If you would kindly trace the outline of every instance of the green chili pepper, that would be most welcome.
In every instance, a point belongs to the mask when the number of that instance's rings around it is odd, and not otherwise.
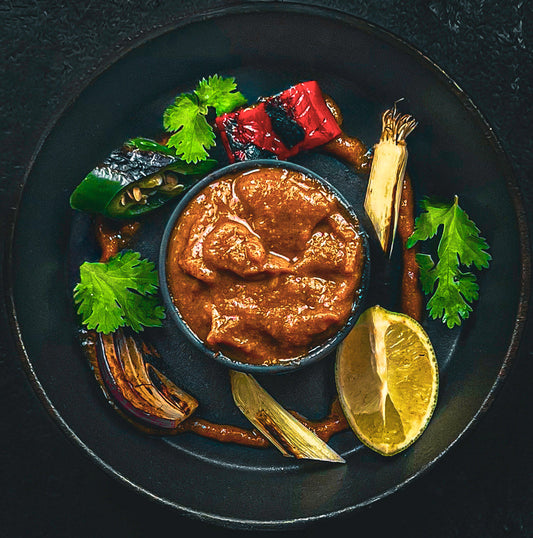
[[[121,148],[112,152],[102,163],[88,174],[71,195],[70,204],[73,209],[91,213],[97,213],[113,218],[134,218],[157,208],[184,192],[216,166],[217,162],[211,158],[195,164],[182,161],[174,153],[172,149],[146,138],[136,138],[129,141]]]

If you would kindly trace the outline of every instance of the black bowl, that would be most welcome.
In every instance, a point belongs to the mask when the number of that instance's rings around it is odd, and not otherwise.
[[[353,208],[346,200],[340,192],[327,181],[311,170],[295,163],[277,160],[262,159],[239,162],[223,167],[213,172],[200,181],[186,193],[171,215],[166,225],[162,239],[159,255],[159,275],[161,290],[168,311],[182,333],[205,355],[233,369],[250,373],[283,373],[292,371],[316,362],[331,353],[335,348],[346,336],[358,319],[367,289],[369,274],[369,252],[367,236]],[[298,171],[318,181],[339,200],[344,209],[359,223],[359,229],[363,241],[364,257],[364,263],[360,291],[353,303],[349,318],[341,329],[322,343],[311,349],[307,354],[282,362],[265,365],[249,364],[230,357],[219,351],[211,349],[195,334],[185,321],[172,300],[168,287],[166,271],[166,263],[169,240],[172,232],[178,219],[189,203],[195,196],[209,184],[228,174],[259,167],[275,167]]]

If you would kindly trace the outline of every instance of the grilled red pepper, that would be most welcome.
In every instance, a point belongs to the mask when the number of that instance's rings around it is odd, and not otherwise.
[[[261,158],[276,158],[284,160],[304,150],[308,150],[324,144],[340,135],[340,127],[326,105],[317,81],[308,81],[294,86],[276,95],[261,99],[256,105],[225,114],[216,118],[216,123],[229,158],[230,162]]]

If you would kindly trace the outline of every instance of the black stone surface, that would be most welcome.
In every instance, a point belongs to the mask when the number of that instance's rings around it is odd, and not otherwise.
[[[305,529],[274,534],[289,536],[349,533],[354,536],[470,537],[533,536],[533,451],[531,431],[533,405],[530,387],[533,379],[533,325],[529,320],[519,353],[507,380],[486,416],[449,454],[421,478],[383,501],[347,517],[317,523]],[[0,342],[1,445],[0,454],[0,537],[62,537],[155,536],[163,532],[226,536],[237,533],[192,520],[136,494],[110,478],[65,438],[35,396],[4,326],[5,313],[2,309],[2,330]],[[48,120],[107,58],[149,30],[166,24],[170,18],[194,12],[201,6],[220,7],[237,3],[151,0],[64,2],[48,0],[21,1],[3,0],[0,4],[0,21],[2,138],[0,199],[3,228],[15,204],[11,183],[22,183],[25,167],[37,148]],[[533,118],[533,19],[531,2],[519,0],[384,1],[368,0],[364,2],[319,1],[307,2],[348,11],[401,36],[438,64],[467,92],[488,120],[511,160],[525,200],[529,224],[533,224],[533,142],[529,125]]]

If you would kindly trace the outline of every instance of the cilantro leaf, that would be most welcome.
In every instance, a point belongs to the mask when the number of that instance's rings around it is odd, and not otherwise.
[[[217,115],[232,111],[232,110],[247,103],[246,98],[238,91],[236,91],[236,85],[234,77],[222,78],[216,74],[207,78],[202,79],[198,84],[195,93],[203,104],[214,107]]]
[[[420,280],[423,292],[428,295],[433,291],[437,277],[434,271],[435,264],[432,258],[429,254],[422,254],[416,253],[416,259],[418,264],[420,268]]]
[[[174,104],[165,111],[163,120],[165,128],[169,131],[176,131],[168,140],[167,145],[175,148],[178,156],[184,159],[188,163],[193,162],[195,163],[208,157],[207,149],[215,145],[215,136],[212,128],[208,123],[196,98],[192,95],[187,94],[183,94],[176,99]]]
[[[200,104],[197,98],[194,94],[182,94],[175,98],[175,102],[165,110],[163,117],[163,125],[167,131],[177,131],[183,127],[186,123],[194,122],[198,116],[204,114],[200,107]]]
[[[427,295],[433,294],[426,305],[432,319],[442,318],[449,328],[461,324],[462,320],[467,318],[472,310],[470,303],[478,299],[479,289],[474,273],[463,271],[460,266],[481,268],[487,268],[491,259],[486,240],[480,236],[480,231],[460,207],[456,196],[452,203],[432,202],[426,199],[421,202],[421,206],[424,211],[415,221],[415,230],[406,243],[407,248],[413,247],[417,242],[427,240],[435,236],[442,225],[442,233],[437,250],[438,263],[428,254],[417,254],[416,258],[420,268],[420,279],[423,291]]]
[[[215,145],[215,135],[212,127],[206,119],[210,107],[215,108],[217,115],[230,111],[247,102],[243,95],[237,91],[234,78],[224,78],[214,75],[200,81],[192,93],[184,93],[176,97],[175,102],[165,110],[163,117],[164,128],[169,132],[173,133],[167,142],[167,146],[175,148],[177,155],[188,163],[204,160],[209,156],[207,150]]]
[[[158,287],[158,276],[153,263],[145,259],[141,259],[139,252],[124,251],[109,259],[107,263],[97,262],[84,262],[80,268],[80,281],[74,289],[74,300],[78,307],[77,311],[87,328],[108,334],[123,326],[128,326],[137,332],[143,330],[143,326],[152,327],[160,326],[165,313],[157,295]]]

